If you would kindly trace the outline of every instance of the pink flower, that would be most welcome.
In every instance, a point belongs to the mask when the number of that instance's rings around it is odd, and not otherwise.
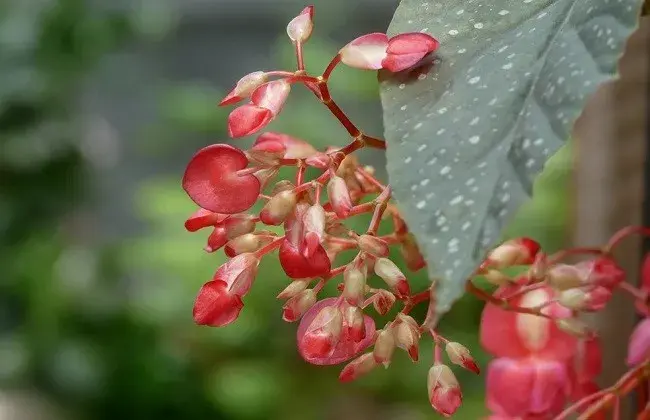
[[[256,88],[252,93],[250,103],[239,107],[231,112],[228,118],[228,128],[229,134],[232,138],[236,138],[250,135],[258,131],[272,121],[280,112],[290,92],[291,86],[289,82],[284,79],[280,79],[265,83]]]
[[[492,361],[488,366],[487,379],[487,407],[496,414],[517,417],[524,417],[534,415],[556,415],[561,412],[568,398],[570,391],[570,383],[565,364],[557,361],[532,358],[518,359],[500,358]]]
[[[254,254],[242,254],[230,260],[221,266],[214,275],[213,280],[204,284],[196,298],[193,311],[193,316],[196,323],[200,325],[207,325],[217,327],[228,325],[234,321],[243,307],[242,297],[249,291],[255,277],[260,260]]]
[[[235,87],[218,105],[221,106],[230,105],[250,96],[254,90],[264,83],[268,82],[268,77],[264,71],[256,71],[241,78],[237,83]]]
[[[375,324],[373,319],[367,315],[363,316],[364,322],[365,338],[358,342],[350,333],[354,331],[348,324],[348,320],[344,317],[341,308],[345,309],[347,304],[338,305],[338,298],[329,298],[320,301],[310,308],[303,316],[297,331],[298,350],[303,359],[309,363],[317,365],[334,365],[350,360],[370,346],[374,340]]]
[[[462,394],[459,383],[450,368],[443,364],[434,364],[430,369],[428,374],[427,385],[430,403],[434,409],[445,417],[449,417],[455,413],[462,403]]]
[[[635,366],[641,363],[649,357],[650,357],[650,318],[647,318],[638,323],[629,339],[628,352],[626,362],[630,367]]]
[[[483,311],[480,330],[480,338],[483,348],[490,353],[498,357],[521,358],[533,356],[543,359],[566,361],[574,355],[577,344],[577,339],[559,329],[552,320],[534,315],[524,314],[504,310],[492,304],[487,304]],[[524,307],[534,307],[554,298],[554,291],[548,287],[543,287],[529,292],[510,301],[512,305]],[[565,318],[570,317],[571,311],[555,303],[545,307],[542,312],[555,318]],[[510,295],[522,286],[504,286],[495,293],[498,298]]]
[[[241,175],[236,172],[247,167],[248,160],[242,151],[234,147],[224,144],[214,144],[199,150],[190,161],[186,169],[182,183],[183,187],[192,200],[203,209],[217,213],[232,214],[246,210],[252,206],[256,201],[260,192],[260,181],[252,174]],[[194,228],[206,221],[195,223],[191,221],[189,227]]]
[[[439,43],[436,39],[425,33],[416,32],[400,34],[389,39],[384,33],[372,33],[357,38],[346,45],[339,52],[342,62],[351,67],[369,70],[385,69],[392,72],[398,72],[412,67],[422,60],[425,56],[438,48]]]

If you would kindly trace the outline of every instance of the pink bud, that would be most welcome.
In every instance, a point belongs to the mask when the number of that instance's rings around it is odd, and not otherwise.
[[[410,295],[410,287],[404,275],[394,263],[387,258],[378,258],[375,263],[374,268],[375,273],[385,281],[393,290],[397,295],[397,296],[402,298]]]
[[[227,215],[216,213],[201,208],[194,213],[186,220],[185,225],[186,230],[190,232],[194,232],[208,226],[215,226],[220,223],[225,219],[230,216]]]
[[[184,189],[193,201],[201,207],[207,210],[219,213],[230,214],[238,213],[249,209],[256,201],[260,192],[260,182],[253,174],[240,175],[236,172],[247,167],[248,160],[242,151],[231,146],[223,144],[215,144],[204,148],[198,151],[191,160],[186,169],[182,183]]]
[[[344,319],[345,333],[346,337],[350,338],[353,342],[358,343],[362,341],[366,338],[365,323],[363,312],[358,306],[346,306],[344,310]]]
[[[277,175],[279,171],[279,167],[270,167],[266,168],[257,170],[254,174],[259,181],[262,189],[266,188],[270,181],[274,179]]]
[[[344,367],[339,376],[339,380],[342,382],[351,382],[373,370],[377,365],[375,361],[372,353],[366,353],[354,360]]]
[[[366,283],[366,277],[362,271],[356,268],[349,266],[344,273],[344,284],[343,297],[350,305],[358,305],[363,301],[365,293]]]
[[[207,240],[207,244],[204,248],[205,251],[209,253],[214,252],[222,248],[227,242],[227,234],[225,228],[221,226],[218,226],[213,229]]]
[[[577,318],[564,318],[562,319],[556,319],[555,322],[556,326],[562,331],[568,334],[578,338],[585,338],[591,336],[593,333],[586,323],[581,320]]]
[[[647,318],[638,323],[629,339],[628,352],[626,362],[630,367],[638,365],[650,356],[650,318]]]
[[[407,234],[403,240],[400,248],[400,252],[405,261],[407,267],[411,272],[416,272],[425,267],[426,263],[412,234]]]
[[[376,363],[385,365],[383,367],[389,367],[394,351],[396,345],[394,335],[392,329],[388,327],[380,331],[376,339],[375,344],[373,351],[373,356]]]
[[[384,240],[377,237],[373,235],[363,234],[358,239],[358,243],[361,250],[370,254],[376,257],[385,257],[389,255],[390,251],[388,244]]]
[[[462,393],[458,382],[455,376],[449,367],[443,364],[436,363],[430,369],[428,373],[427,384],[429,400],[433,408],[439,413],[446,417],[453,415],[460,406],[462,402]]]
[[[483,265],[484,268],[491,268],[502,269],[516,265],[529,264],[533,262],[536,255],[540,249],[539,244],[530,238],[520,238],[507,241],[496,248],[490,253]]]
[[[256,223],[253,219],[253,216],[242,214],[240,215],[235,215],[231,216],[224,221],[224,226],[227,232],[228,238],[232,239],[251,232],[255,230]]]
[[[283,308],[283,320],[287,322],[294,322],[301,318],[304,313],[316,303],[317,297],[315,292],[311,289],[308,289],[301,292],[287,301]]]
[[[308,6],[287,25],[287,33],[290,39],[294,42],[304,43],[308,40],[312,32],[313,26],[313,22],[314,6]]]
[[[392,72],[397,72],[405,70],[414,66],[420,62],[426,55],[438,49],[439,43],[436,39],[425,33],[416,32],[414,33],[406,33],[397,35],[389,40],[386,51],[387,55],[382,62],[382,68]]]
[[[297,202],[297,195],[292,191],[282,191],[271,198],[266,204],[260,213],[260,220],[267,225],[281,225],[293,211]]]
[[[401,315],[400,321],[394,328],[394,333],[396,346],[406,351],[411,359],[415,362],[418,361],[419,355],[419,348],[420,334],[418,325],[412,317],[399,314]],[[403,320],[403,318],[407,318],[407,320]]]
[[[558,264],[549,268],[547,272],[547,279],[550,286],[560,291],[566,290],[579,287],[583,285],[583,279],[579,269],[572,265],[562,264]]]
[[[372,33],[357,38],[346,45],[339,52],[342,62],[347,65],[354,68],[369,70],[378,70],[382,68],[382,62],[387,55],[386,50],[388,46],[388,37],[382,33]]]
[[[251,96],[251,103],[238,107],[231,112],[228,118],[228,129],[230,137],[236,138],[250,135],[258,131],[272,121],[280,112],[289,94],[291,87],[290,83],[284,79],[280,79],[262,84],[254,90]]]
[[[238,316],[243,306],[240,296],[232,293],[228,290],[228,286],[224,281],[218,280],[214,280],[204,284],[197,295],[194,305],[193,312],[193,317],[196,324],[218,327],[224,326],[233,322]]]
[[[240,79],[233,90],[220,102],[219,106],[230,105],[250,96],[255,89],[267,81],[268,77],[264,71],[256,71],[245,76]]]
[[[281,299],[288,299],[293,297],[297,295],[308,287],[311,281],[309,278],[305,280],[293,280],[283,291],[278,294],[276,298]]]
[[[275,132],[266,132],[258,136],[251,150],[262,151],[275,154],[277,157],[281,157],[287,159],[305,159],[319,155],[319,152],[309,143],[301,139],[281,133]]]
[[[321,247],[321,244],[323,240],[325,227],[325,209],[319,204],[310,206],[305,214],[303,219],[305,234],[305,256],[309,258],[316,252],[317,248]]]
[[[242,296],[246,294],[249,290],[257,273],[258,266],[261,261],[253,254],[246,253],[238,255],[219,267],[212,280],[220,280],[226,283],[232,293]]]
[[[445,347],[445,350],[451,362],[455,364],[463,367],[477,374],[480,374],[480,369],[471,355],[468,349],[459,343],[455,342],[448,342]]]
[[[346,218],[349,214],[353,206],[348,188],[343,178],[334,175],[330,180],[327,187],[328,196],[333,210],[339,218]]]
[[[607,288],[601,286],[597,286],[588,291],[585,291],[581,289],[569,289],[560,293],[558,301],[562,305],[570,309],[578,311],[585,311],[590,312],[599,311],[603,309],[612,297],[611,291]]]
[[[581,262],[576,264],[576,268],[580,271],[583,277],[583,281],[588,284],[605,287],[611,289],[617,287],[625,278],[625,272],[619,267],[615,261],[607,257],[599,257],[593,260]]]
[[[513,281],[511,277],[501,271],[497,270],[490,269],[484,274],[484,278],[491,284],[498,286],[502,286],[507,284]]]
[[[372,299],[374,308],[380,315],[384,315],[388,313],[392,307],[396,300],[395,294],[383,289],[379,289],[375,294]]]
[[[343,318],[339,307],[335,306],[326,306],[318,313],[305,333],[299,345],[301,351],[306,358],[325,358],[330,356],[334,351],[341,335],[342,330]]]

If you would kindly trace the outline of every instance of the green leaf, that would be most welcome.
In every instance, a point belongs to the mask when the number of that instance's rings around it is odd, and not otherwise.
[[[462,294],[464,282],[497,239],[520,205],[531,196],[533,181],[548,159],[565,141],[588,96],[603,82],[613,77],[626,40],[636,26],[641,0],[498,0],[483,2],[476,0],[402,0],[389,29],[389,35],[415,31],[425,31],[440,40],[441,46],[432,62],[408,73],[390,77],[384,74],[381,89],[386,136],[388,143],[387,168],[397,201],[428,262],[430,276],[440,276],[438,311],[444,314]]]

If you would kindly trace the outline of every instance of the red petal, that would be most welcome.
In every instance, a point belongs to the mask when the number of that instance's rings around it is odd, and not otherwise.
[[[202,208],[219,213],[231,214],[241,212],[251,207],[256,201],[260,191],[260,184],[258,179],[252,174],[240,176],[235,172],[247,166],[248,160],[243,152],[231,146],[223,144],[216,144],[204,148],[195,154],[187,167],[182,181],[183,187],[192,200]]]
[[[650,357],[650,318],[646,318],[637,325],[629,339],[628,352],[626,362],[631,367],[639,364]]]
[[[331,266],[331,262],[324,248],[320,244],[313,249],[311,257],[307,258],[301,250],[286,239],[282,244],[279,251],[279,257],[281,265],[288,277],[295,279],[309,278],[318,277],[329,273]]]
[[[231,138],[236,138],[250,135],[258,131],[269,123],[274,117],[273,113],[268,109],[251,104],[247,104],[234,109],[230,114],[228,118],[228,131]]]
[[[565,361],[572,357],[577,345],[577,339],[559,330],[555,324],[549,320],[531,315],[520,314],[502,309],[492,304],[487,304],[484,308],[481,321],[480,334],[481,344],[485,350],[497,357],[521,358],[533,355],[542,358]],[[511,302],[515,306],[519,305],[530,306],[524,300],[536,299],[540,292],[553,293],[549,287],[531,292],[523,296],[529,296],[515,299]],[[567,317],[571,312],[555,304],[551,304],[543,311],[556,317]],[[517,290],[520,286],[510,286],[498,290],[494,295],[499,297],[510,295]]]
[[[338,304],[338,298],[328,298],[318,302],[304,314],[298,328],[297,333],[298,351],[306,362],[316,365],[333,365],[345,362],[353,358],[370,346],[374,340],[375,331],[376,329],[374,320],[370,316],[364,315],[364,319],[366,335],[364,339],[358,343],[354,342],[353,338],[342,334],[340,339],[333,351],[328,357],[321,358],[309,356],[310,350],[305,348],[307,344],[311,346],[316,343],[304,343],[303,338],[317,315],[324,307]],[[343,327],[343,331],[349,330],[344,320]]]
[[[222,281],[211,281],[204,284],[198,294],[194,304],[193,313],[194,320],[197,324],[218,327],[224,326],[229,324],[236,320],[243,306],[243,303],[238,295],[230,295],[226,289],[227,285]]]
[[[265,83],[258,87],[251,95],[251,102],[257,106],[269,110],[274,117],[279,114],[290,92],[291,85],[286,79],[280,79]]]
[[[382,33],[372,33],[357,38],[349,43],[340,50],[341,61],[348,66],[355,68],[371,70],[377,70],[382,68],[382,61],[386,56],[386,49],[388,45],[388,37]]]
[[[256,140],[253,147],[263,147],[266,145],[281,145],[284,149],[284,158],[291,159],[305,159],[317,154],[318,152],[313,146],[305,141],[285,134],[274,132],[267,132],[260,135]],[[273,146],[276,148],[279,146]]]
[[[406,54],[388,54],[382,62],[382,68],[383,68],[391,72],[399,72],[411,68],[417,64],[425,57],[427,53],[417,52],[416,53]]]
[[[226,219],[230,215],[225,215],[217,213],[201,208],[194,213],[186,220],[185,225],[186,230],[190,232],[194,232],[205,227],[214,226],[219,223]]]
[[[218,281],[223,281],[231,292],[243,296],[247,293],[251,286],[257,271],[260,260],[253,253],[244,253],[234,257],[219,267],[214,275],[213,280]]]
[[[425,33],[419,32],[415,32],[411,33],[405,33],[394,36],[388,41],[387,52],[389,54],[395,54],[400,55],[404,54],[421,53],[427,54],[428,53],[434,51],[438,48],[439,43],[436,39]]]

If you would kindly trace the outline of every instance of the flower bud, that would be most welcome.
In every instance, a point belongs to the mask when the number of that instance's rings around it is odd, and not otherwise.
[[[591,329],[582,321],[576,318],[565,318],[561,319],[556,319],[555,322],[558,328],[566,333],[574,336],[580,338],[585,338],[591,335]]]
[[[312,33],[313,25],[313,13],[314,7],[312,6],[307,6],[300,14],[290,21],[287,27],[287,33],[290,39],[294,42],[303,43],[307,41]]]
[[[375,273],[380,277],[391,287],[398,297],[404,298],[410,295],[410,287],[404,275],[392,261],[386,258],[378,258],[375,263],[374,268]]]
[[[205,227],[212,226],[216,226],[229,216],[227,215],[221,214],[210,211],[201,208],[193,213],[186,221],[184,225],[187,231],[194,232]]]
[[[207,244],[204,248],[205,251],[209,253],[214,252],[218,250],[224,246],[227,242],[227,236],[226,229],[222,226],[218,226],[213,229],[207,240]]]
[[[517,265],[528,264],[532,263],[540,248],[538,243],[529,238],[519,238],[507,241],[490,252],[484,264],[485,268],[489,267],[494,268],[501,269]]]
[[[346,325],[346,329],[345,333],[347,337],[351,339],[356,343],[361,342],[366,336],[365,326],[365,322],[363,312],[359,307],[355,306],[347,306],[344,310],[344,324]]]
[[[320,204],[315,204],[317,205],[310,206],[303,217],[305,246],[304,253],[305,257],[309,258],[316,252],[317,248],[321,247],[321,243],[323,239],[325,226],[325,212],[323,208]]]
[[[400,248],[400,252],[405,261],[407,267],[411,272],[416,272],[426,266],[426,263],[412,234],[409,233],[402,242]]]
[[[394,333],[396,346],[406,351],[411,359],[415,362],[418,361],[419,355],[419,348],[420,332],[416,322],[409,316],[401,315],[413,321],[406,321],[399,322],[394,328]]]
[[[296,194],[292,191],[282,191],[271,198],[263,208],[260,214],[260,219],[264,224],[271,225],[281,225],[292,212],[297,202]]]
[[[392,329],[388,327],[379,332],[375,342],[375,345],[373,351],[373,356],[376,363],[382,364],[387,368],[390,364],[395,347],[395,341]]]
[[[251,215],[233,215],[224,221],[224,226],[226,230],[228,239],[232,239],[251,232],[255,230],[256,223]]]
[[[299,343],[301,350],[301,354],[307,359],[325,358],[331,355],[339,341],[341,335],[343,318],[340,310],[338,306],[326,306],[318,313],[301,339]]]
[[[305,290],[309,285],[311,280],[309,278],[304,280],[294,280],[281,292],[277,295],[276,299],[288,299],[292,298],[297,295],[301,292]]]
[[[275,178],[279,171],[277,167],[270,167],[272,168],[261,169],[255,172],[254,176],[259,180],[262,190],[268,185],[271,180]]]
[[[583,280],[577,268],[572,265],[562,264],[558,264],[549,268],[547,275],[547,280],[550,286],[557,290],[561,291],[583,286]]]
[[[472,357],[468,349],[459,343],[455,342],[448,342],[445,347],[445,350],[451,362],[455,364],[463,367],[479,375],[480,370],[474,359]]]
[[[488,270],[484,275],[484,277],[489,283],[497,286],[501,286],[507,284],[512,281],[512,278],[498,270]]]
[[[274,196],[281,192],[286,191],[293,190],[295,187],[291,181],[287,180],[279,180],[274,186],[271,192],[271,195]]]
[[[588,299],[587,297],[587,293],[580,289],[575,288],[562,291],[559,295],[558,302],[563,306],[569,309],[579,311],[583,309],[586,305]]]
[[[283,320],[287,322],[294,322],[301,318],[304,313],[316,303],[317,297],[315,292],[311,289],[304,290],[288,300],[283,307]]]
[[[390,252],[388,245],[384,240],[372,235],[364,234],[358,238],[358,243],[361,250],[379,258],[388,256]]]
[[[354,360],[344,367],[339,376],[339,380],[342,382],[350,382],[368,373],[374,369],[378,365],[375,361],[372,353],[365,353],[359,357]]]
[[[267,82],[268,77],[264,71],[256,71],[245,76],[240,79],[233,90],[220,102],[219,106],[229,105],[237,102],[251,95],[253,91],[263,84]]]
[[[383,289],[379,289],[372,298],[373,306],[380,315],[384,315],[388,313],[392,307],[396,300],[395,294]]]
[[[366,277],[362,271],[356,268],[350,268],[351,266],[344,272],[344,285],[343,296],[349,304],[357,306],[362,303],[365,295]]]
[[[353,207],[349,191],[343,178],[334,175],[330,180],[327,186],[328,197],[333,210],[339,218],[345,218],[349,215],[350,211]]]
[[[434,409],[446,417],[452,416],[462,403],[462,395],[458,381],[450,368],[446,365],[437,363],[432,366],[429,371],[427,381],[429,400]]]
[[[229,241],[226,245],[225,252],[227,256],[232,257],[244,253],[250,253],[254,252],[259,249],[261,244],[260,237],[252,233],[247,233]]]

